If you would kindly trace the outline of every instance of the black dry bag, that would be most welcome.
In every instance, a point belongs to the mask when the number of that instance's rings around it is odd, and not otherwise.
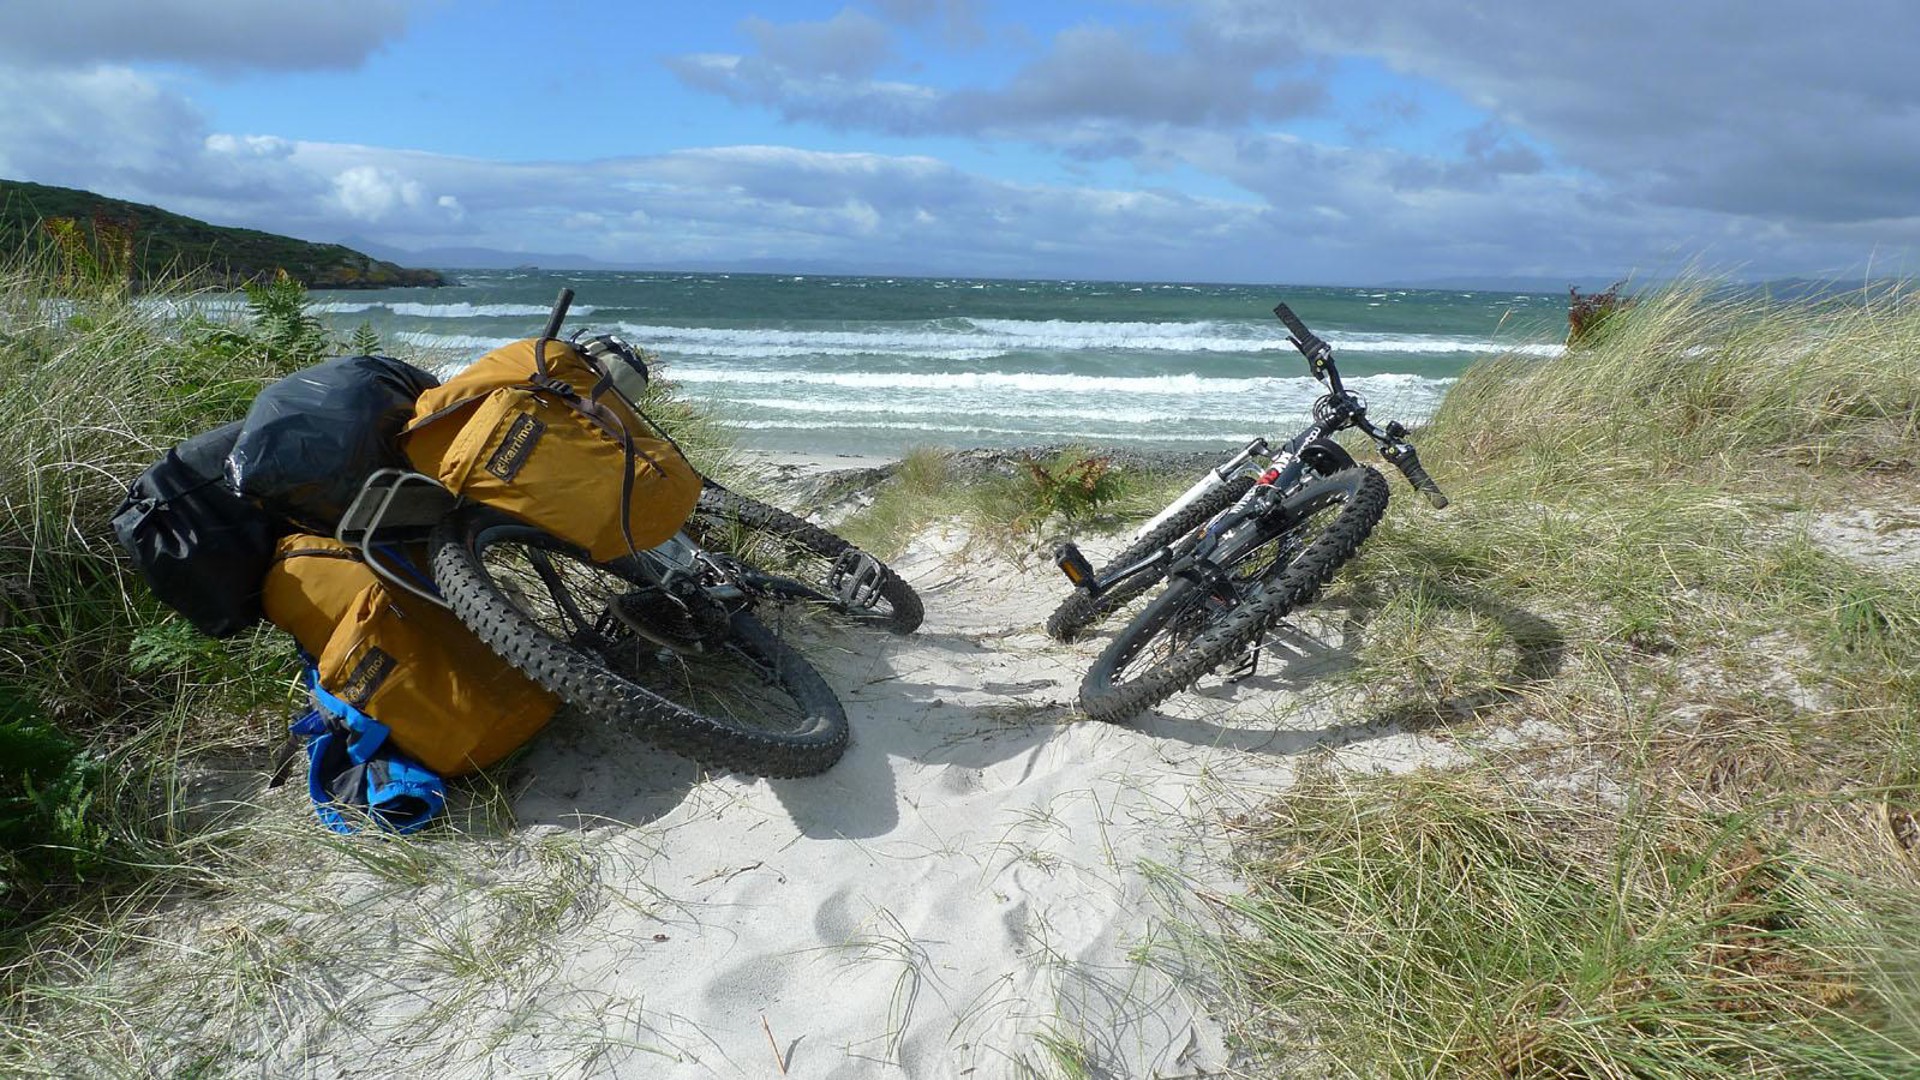
[[[439,384],[433,376],[392,357],[358,356],[328,360],[270,384],[255,398],[228,458],[227,477],[233,489],[315,532],[330,535],[369,475],[380,468],[408,466],[397,446],[398,433],[413,419],[414,402],[420,393]]]
[[[200,631],[216,638],[234,635],[253,625],[261,616],[260,588],[280,531],[272,517],[228,488],[224,478],[225,461],[243,426],[237,421],[187,440],[167,453],[133,482],[127,497],[112,517],[113,531],[156,597],[185,616]]]

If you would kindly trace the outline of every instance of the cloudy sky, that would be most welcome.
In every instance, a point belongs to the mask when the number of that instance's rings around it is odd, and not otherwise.
[[[1364,284],[1498,275],[1591,280],[1661,275],[1694,266],[1733,276],[1920,274],[1920,1],[1618,0],[1602,5],[1513,0],[857,0],[646,4],[620,0],[361,0],[293,5],[247,0],[12,0],[0,6],[0,177],[83,187],[223,223],[431,254],[470,248],[534,257],[571,254],[623,265]]]

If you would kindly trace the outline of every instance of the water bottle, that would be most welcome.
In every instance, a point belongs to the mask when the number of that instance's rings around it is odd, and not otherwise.
[[[601,365],[610,377],[615,389],[636,408],[643,399],[649,378],[649,371],[644,361],[633,347],[618,336],[609,334],[592,337],[580,343],[581,351]]]

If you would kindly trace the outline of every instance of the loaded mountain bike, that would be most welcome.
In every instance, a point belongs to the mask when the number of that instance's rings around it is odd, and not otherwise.
[[[1355,553],[1384,514],[1390,493],[1378,471],[1359,464],[1332,437],[1343,430],[1358,430],[1374,441],[1382,454],[1437,510],[1448,500],[1425,470],[1402,423],[1373,424],[1364,397],[1344,386],[1329,344],[1314,334],[1284,302],[1273,309],[1314,375],[1328,390],[1315,403],[1310,424],[1278,445],[1257,438],[1200,479],[1139,531],[1133,543],[1097,572],[1074,544],[1061,545],[1055,561],[1076,589],[1048,619],[1048,632],[1068,641],[1165,580],[1166,587],[1121,628],[1088,670],[1080,691],[1080,703],[1089,716],[1116,721],[1145,710],[1232,661],[1231,677],[1242,677],[1256,670],[1266,629],[1312,598]]]
[[[918,628],[923,608],[913,588],[879,560],[820,527],[706,479],[691,517],[665,543],[606,559],[500,507],[461,498],[422,472],[385,468],[371,475],[335,532],[390,583],[449,609],[497,654],[585,714],[629,726],[657,746],[712,766],[774,777],[816,774],[838,761],[849,739],[847,715],[831,689],[792,643],[800,612],[814,612],[903,634]],[[606,379],[619,386],[617,363],[642,364],[630,347],[609,335],[584,340],[579,332],[571,340]],[[562,289],[542,339],[556,340],[573,292]]]

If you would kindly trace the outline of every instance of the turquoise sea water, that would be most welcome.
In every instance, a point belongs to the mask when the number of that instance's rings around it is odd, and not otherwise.
[[[457,271],[461,284],[449,288],[312,293],[314,311],[342,334],[367,322],[389,343],[432,352],[446,372],[500,344],[539,333],[554,297],[564,284],[577,292],[567,328],[618,332],[658,355],[662,372],[735,426],[743,444],[767,449],[892,455],[914,446],[975,447],[1079,443],[1189,449],[1223,446],[1296,426],[1321,392],[1270,311],[1283,298],[1335,347],[1340,370],[1381,416],[1417,420],[1429,413],[1458,374],[1477,357],[1507,350],[1550,356],[1564,331],[1565,297],[1494,292],[1227,285],[621,272]]]

